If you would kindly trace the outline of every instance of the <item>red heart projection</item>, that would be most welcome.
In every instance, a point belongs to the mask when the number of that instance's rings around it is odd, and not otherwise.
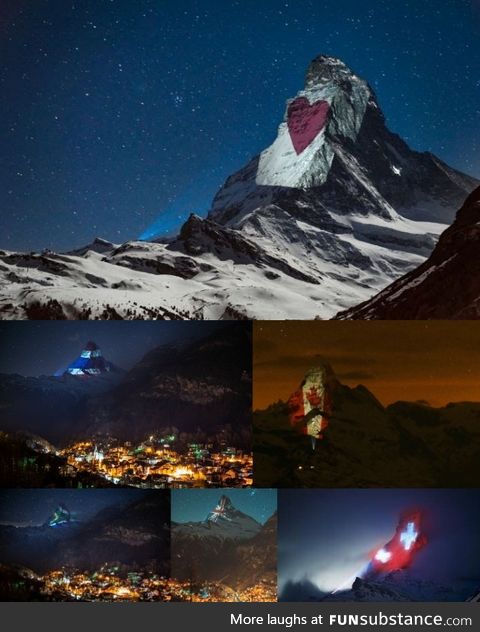
[[[291,139],[295,150],[298,155],[304,151],[311,143],[325,126],[330,107],[328,102],[323,100],[310,104],[307,98],[303,97],[298,97],[289,104],[287,114],[287,124]]]

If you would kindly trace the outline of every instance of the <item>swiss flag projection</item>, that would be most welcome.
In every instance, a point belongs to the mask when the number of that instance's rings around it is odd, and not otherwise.
[[[421,518],[421,514],[418,510],[413,512],[408,512],[401,516],[394,536],[389,542],[375,552],[372,558],[370,566],[373,571],[380,572],[388,572],[403,569],[409,566],[412,562],[417,552],[426,545],[427,539],[422,531]]]

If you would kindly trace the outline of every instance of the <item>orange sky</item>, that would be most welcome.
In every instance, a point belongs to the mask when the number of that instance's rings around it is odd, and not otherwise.
[[[329,361],[341,382],[350,386],[364,384],[384,405],[400,400],[414,401],[425,400],[435,407],[454,401],[480,401],[480,321],[271,321],[267,322],[254,322],[254,378],[253,401],[255,409],[263,408],[280,399],[285,401],[298,386],[306,370],[315,365],[320,356]]]

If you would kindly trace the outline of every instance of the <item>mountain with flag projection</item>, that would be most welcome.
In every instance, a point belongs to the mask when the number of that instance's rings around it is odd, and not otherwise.
[[[390,285],[368,301],[337,315],[337,319],[381,319],[385,320],[402,319],[480,319],[480,188],[477,188],[467,199],[456,215],[455,221],[441,236],[438,243],[429,258],[421,265]]]
[[[480,485],[480,475],[478,469],[478,426],[480,418],[480,402],[451,403],[441,408],[435,408],[424,402],[397,402],[384,407],[363,384],[352,388],[341,383],[335,376],[319,367],[314,371],[310,371],[300,384],[306,384],[313,372],[315,376],[315,398],[323,392],[329,394],[328,416],[323,407],[315,407],[298,417],[298,396],[294,394],[288,402],[279,401],[262,410],[253,412],[254,479],[257,487],[323,487],[327,488],[410,487],[475,487]],[[319,417],[327,422],[313,448],[307,430],[309,421]],[[318,381],[322,374],[324,382]]]
[[[0,252],[0,317],[22,319],[99,318],[103,319],[258,318],[332,318],[337,312],[363,302],[406,273],[423,263],[433,250],[439,234],[453,221],[453,211],[479,182],[450,167],[429,152],[416,152],[388,128],[373,89],[339,59],[321,55],[309,64],[304,87],[288,102],[274,142],[228,178],[217,194],[206,219],[191,215],[176,237],[149,242],[131,241],[118,245],[97,239],[89,246],[66,253],[30,253]]]
[[[52,525],[51,519],[41,526],[24,526],[0,525],[0,564],[22,565],[37,573],[67,567],[85,570],[98,569],[103,563],[122,564],[133,570],[149,566],[153,571],[168,574],[170,565],[170,511],[169,495],[163,491],[141,492],[138,497],[124,506],[114,506],[98,511],[90,520],[82,520],[81,511],[78,519]],[[105,494],[113,493],[105,489]]]
[[[190,580],[193,584],[205,581],[218,581],[235,588],[239,588],[258,583],[276,580],[276,552],[277,518],[275,513],[263,526],[250,516],[235,508],[229,497],[224,495],[219,498],[218,503],[207,512],[206,519],[201,522],[172,523],[171,543],[172,551],[172,576],[183,581]]]
[[[125,441],[142,441],[156,432],[181,436],[181,442],[210,441],[251,450],[251,390],[252,386],[251,363],[251,327],[249,323],[233,322],[223,324],[220,329],[196,339],[152,348],[129,371],[119,370],[101,356],[94,357],[93,369],[99,373],[83,375],[62,369],[60,377],[50,376],[28,377],[18,375],[0,374],[0,405],[3,412],[0,429],[9,433],[33,433],[61,448],[74,440],[90,440],[96,436]],[[91,359],[81,357],[73,363],[75,370],[80,366],[89,368]],[[110,370],[100,371],[97,364],[100,359],[102,365],[110,366]]]
[[[201,522],[195,522],[179,523],[174,525],[174,531],[176,540],[195,541],[202,540],[221,542],[225,540],[243,540],[251,538],[258,534],[261,529],[261,524],[251,517],[236,509],[228,496],[222,495],[219,499],[217,505],[208,512],[205,520]]]
[[[87,376],[97,376],[118,370],[113,364],[105,359],[100,349],[96,343],[92,341],[88,341],[81,353],[61,374],[66,374],[86,377]]]
[[[328,426],[332,410],[333,395],[337,384],[337,380],[329,363],[324,361],[321,366],[314,367],[307,372],[299,387],[290,397],[287,403],[289,410],[289,419],[292,427],[301,434],[310,436],[312,441],[312,447],[315,447],[317,439],[321,439]]]

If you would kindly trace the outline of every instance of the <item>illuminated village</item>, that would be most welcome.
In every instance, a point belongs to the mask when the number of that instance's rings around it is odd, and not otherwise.
[[[248,587],[243,590],[235,590],[219,583],[205,583],[200,586],[194,586],[189,582],[184,582],[159,576],[159,575],[133,571],[122,572],[120,568],[106,565],[94,572],[83,572],[65,569],[52,571],[39,577],[41,594],[46,600],[107,601],[179,601],[202,602],[273,602],[277,600],[276,585],[267,582]]]
[[[203,487],[245,487],[253,485],[252,472],[253,464],[252,455],[232,447],[210,443],[197,443],[179,444],[174,435],[159,438],[152,436],[136,446],[130,442],[120,443],[106,440],[97,442],[85,441],[75,443],[57,453],[67,460],[60,474],[70,477],[82,472],[99,475],[115,485],[145,488],[164,488],[173,487],[180,488]]]

